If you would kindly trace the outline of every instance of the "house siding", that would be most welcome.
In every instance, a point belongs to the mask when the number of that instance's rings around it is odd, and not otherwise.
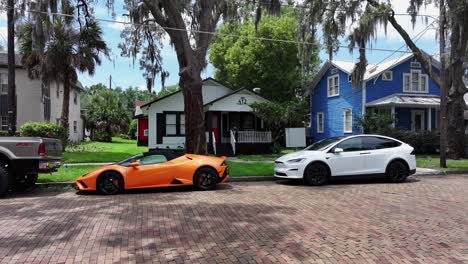
[[[403,93],[403,73],[409,73],[412,68],[410,66],[412,59],[410,59],[391,69],[390,69],[393,73],[393,81],[386,81],[382,80],[382,75],[379,75],[375,78],[371,79],[366,82],[366,103],[368,103],[386,96],[399,93]],[[430,77],[429,79],[429,89],[427,94],[434,95],[440,95],[440,91],[438,87]],[[416,70],[421,70],[422,74],[427,74],[422,68]],[[434,72],[438,72],[436,68],[434,68]]]
[[[356,134],[361,133],[360,129],[356,127],[356,119],[361,116],[362,110],[362,91],[361,87],[355,88],[348,81],[348,74],[338,69],[340,90],[338,96],[328,97],[327,88],[328,77],[335,75],[331,73],[332,66],[322,78],[315,88],[311,97],[312,110],[311,119],[311,135],[314,140],[319,140],[333,136]],[[344,111],[347,109],[352,109],[353,117],[353,133],[344,133]],[[317,112],[324,112],[324,133],[317,133]]]
[[[42,91],[42,81],[28,78],[27,71],[21,68],[17,68],[16,71],[16,81],[15,79],[17,98],[17,126],[18,130],[25,123],[29,121],[38,122],[47,122],[56,123],[57,119],[61,118],[63,97],[63,84],[61,83],[57,86],[55,81],[50,84],[50,117],[47,121],[44,114],[44,103]],[[80,94],[81,90],[76,88],[72,88],[70,95],[69,122],[69,140],[75,142],[80,141],[83,137],[83,120],[81,119]],[[74,104],[73,100],[75,91],[78,93],[77,104]],[[77,132],[75,133],[73,129],[73,121],[77,121]],[[6,74],[8,73],[6,68],[0,68],[0,74]],[[57,87],[59,88],[59,97],[56,96]],[[2,101],[2,108],[5,107]]]

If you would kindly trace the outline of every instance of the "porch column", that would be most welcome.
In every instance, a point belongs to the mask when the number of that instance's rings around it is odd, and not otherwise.
[[[432,108],[428,108],[428,129],[426,130],[431,131],[432,127]]]
[[[395,114],[395,108],[393,105],[391,108],[391,116],[393,120],[392,125],[393,129],[395,126],[395,120],[394,122]]]

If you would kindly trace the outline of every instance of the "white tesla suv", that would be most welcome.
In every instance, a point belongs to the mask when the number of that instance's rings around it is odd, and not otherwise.
[[[376,135],[357,135],[355,136],[335,137],[322,140],[315,143],[303,150],[285,155],[279,158],[275,162],[275,169],[274,176],[279,178],[290,179],[303,179],[308,185],[323,185],[331,178],[358,177],[384,177],[390,182],[398,183],[405,181],[408,176],[416,173],[416,162],[414,148],[407,144],[396,139],[384,136]]]

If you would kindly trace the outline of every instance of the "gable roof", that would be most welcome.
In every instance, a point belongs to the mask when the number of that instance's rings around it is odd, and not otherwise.
[[[393,68],[410,59],[414,57],[414,53],[407,53],[397,58],[386,61],[379,64],[369,64],[366,66],[366,70],[363,81],[367,81],[373,78],[377,77],[385,71]],[[327,60],[322,67],[312,82],[311,89],[314,89],[329,69],[333,66],[348,74],[352,73],[355,67],[355,63],[347,61]],[[441,63],[434,59],[432,63],[434,67],[439,68]],[[426,56],[430,56],[429,54],[423,51]]]
[[[140,106],[141,108],[144,107],[151,105],[157,102],[165,99],[173,95],[177,94],[181,92],[181,90],[178,90],[174,92],[159,98],[157,98],[149,102],[145,103]],[[214,82],[221,86],[223,86],[227,88],[229,88],[220,82],[215,79],[211,77],[209,77],[201,81],[204,83],[211,82],[209,81]]]
[[[241,88],[229,93],[224,95],[216,99],[204,104],[204,106],[206,106],[214,103],[230,96],[234,94],[236,94],[240,92],[240,91],[244,91],[244,90],[250,93],[260,97],[268,101],[270,101],[269,100],[255,92],[251,91],[246,88]]]

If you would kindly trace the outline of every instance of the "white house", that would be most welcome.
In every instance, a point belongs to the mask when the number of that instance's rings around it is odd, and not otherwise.
[[[259,153],[268,151],[271,144],[271,132],[265,128],[263,122],[252,113],[252,108],[248,105],[255,102],[264,102],[269,101],[256,93],[247,89],[232,90],[214,79],[210,78],[204,80],[202,89],[205,117],[206,136],[210,152],[220,155],[225,155],[243,153]],[[183,93],[178,91],[139,106],[137,117],[139,119],[138,140],[139,145],[146,145],[151,149],[183,149],[185,142],[185,122]]]
[[[16,74],[17,109],[17,126],[18,130],[26,121],[59,123],[61,118],[63,98],[63,84],[59,82],[53,82],[49,84],[45,84],[40,80],[29,79],[27,71],[20,63],[20,57],[16,56],[15,60],[16,66]],[[82,84],[78,82],[72,86],[70,93],[69,116],[69,140],[77,142],[83,140],[83,122],[81,114],[80,99],[80,94],[83,90]],[[8,68],[7,53],[0,53],[0,130],[8,130],[7,100],[8,96]]]

